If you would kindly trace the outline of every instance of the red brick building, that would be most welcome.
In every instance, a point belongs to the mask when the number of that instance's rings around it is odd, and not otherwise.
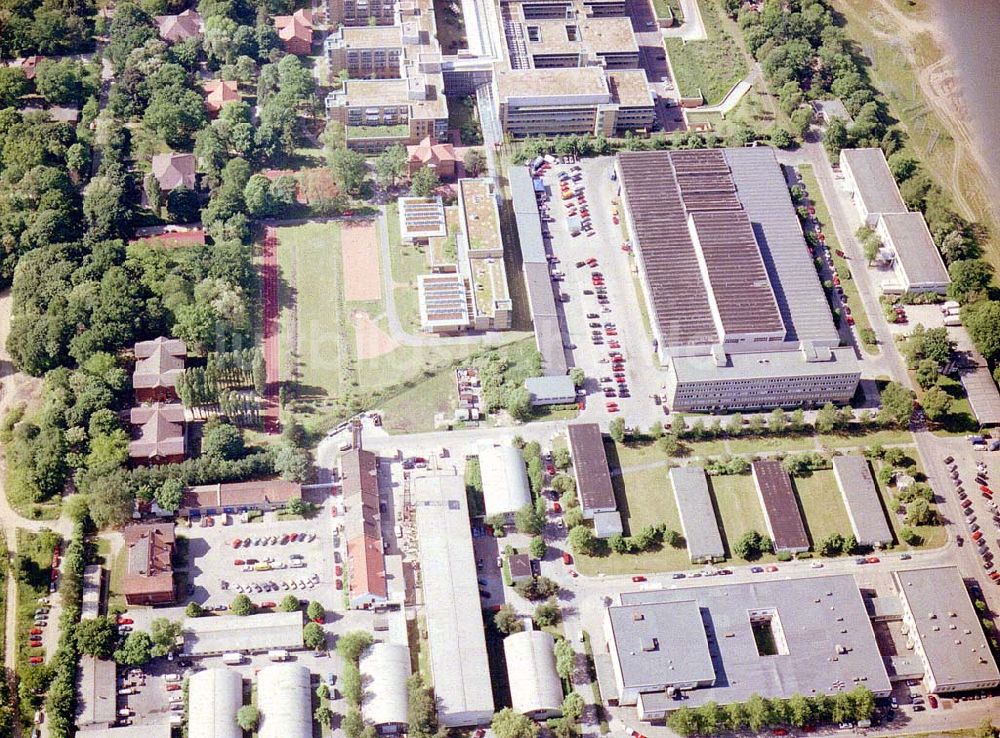
[[[300,56],[309,55],[312,49],[313,24],[311,11],[306,9],[299,9],[291,15],[275,16],[275,27],[287,53]]]
[[[137,402],[164,402],[177,400],[176,385],[177,379],[184,371],[187,353],[186,344],[182,340],[160,337],[153,340],[136,343],[134,347],[134,353],[137,360],[133,374],[133,388]]]
[[[133,464],[146,466],[182,462],[186,456],[185,412],[182,405],[155,403],[134,408],[130,412],[130,420],[133,426],[133,439],[129,444],[129,456]]]
[[[123,532],[127,553],[127,566],[122,583],[122,592],[128,605],[152,605],[173,603],[176,598],[173,577],[172,557],[176,541],[173,523],[127,525]]]

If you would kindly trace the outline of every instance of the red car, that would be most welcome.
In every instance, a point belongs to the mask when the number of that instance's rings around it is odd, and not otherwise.
[[[342,566],[340,565],[335,565],[335,575],[338,577],[342,576],[343,571],[342,570]]]
[[[977,541],[979,540],[983,537],[982,535],[982,531],[978,530],[977,530],[970,536],[973,541]]]
[[[633,582],[637,583],[646,581],[646,577],[642,575],[636,575],[631,578]]]
[[[342,579],[337,579],[336,582],[336,589],[338,590],[342,590],[343,588],[343,583]]]
[[[242,539],[237,539],[232,540],[232,546],[235,550],[235,548],[240,548],[242,544]]]
[[[35,627],[37,628],[32,628],[29,632],[30,635],[41,635],[44,631],[40,628]]]
[[[880,561],[879,557],[875,556],[868,556],[865,561],[869,564],[878,564]]]
[[[929,705],[932,709],[936,709],[938,706],[938,701],[936,695],[932,694],[928,694],[927,699]]]
[[[598,262],[596,258],[592,257],[586,260],[587,265],[593,268],[598,266]]]
[[[182,688],[180,684],[167,684],[166,687],[166,691],[178,691]]]
[[[567,551],[563,551],[561,555],[564,564],[568,565],[572,564],[573,560],[572,555]]]
[[[271,601],[268,601],[261,603],[260,607],[265,608],[274,608],[277,606],[275,602]]]
[[[615,403],[609,403],[605,406],[608,412],[615,413],[619,412],[619,406]]]
[[[43,658],[38,656],[34,656],[29,659],[29,663],[33,665],[43,664]]]
[[[992,494],[991,490],[988,486],[984,485],[980,485],[979,487],[982,492],[988,492]]]
[[[241,566],[245,565],[245,561],[242,559],[234,559],[232,563],[236,566]]]
[[[561,505],[558,501],[554,501],[552,506],[553,512],[558,514],[562,512]]]
[[[120,617],[116,620],[118,625],[131,625],[135,623],[132,619],[124,617]]]

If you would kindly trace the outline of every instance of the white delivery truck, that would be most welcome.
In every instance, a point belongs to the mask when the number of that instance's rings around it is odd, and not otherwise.
[[[243,655],[239,652],[227,652],[222,654],[223,663],[227,665],[240,665],[243,661]]]
[[[267,656],[270,661],[277,662],[287,661],[289,657],[289,651],[282,649],[276,649],[267,651]]]

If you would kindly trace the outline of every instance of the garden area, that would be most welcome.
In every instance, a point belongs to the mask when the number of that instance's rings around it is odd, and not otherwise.
[[[708,105],[717,104],[733,86],[750,71],[746,58],[738,42],[723,25],[723,14],[718,0],[703,0],[699,3],[708,39],[686,42],[678,38],[665,39],[665,44],[675,78],[677,89],[683,97],[693,97],[700,91]]]

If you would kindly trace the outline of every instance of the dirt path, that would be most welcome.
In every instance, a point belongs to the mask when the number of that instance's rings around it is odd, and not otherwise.
[[[960,173],[970,166],[975,166],[983,181],[991,183],[994,188],[999,185],[986,174],[991,171],[982,156],[968,123],[968,118],[951,57],[947,52],[947,39],[937,24],[925,17],[916,17],[911,13],[905,13],[898,9],[892,0],[866,0],[871,32],[881,40],[899,50],[916,74],[917,82],[926,101],[956,143],[954,159],[951,170],[947,175],[954,200],[965,218],[976,219],[976,214],[963,193],[959,181]],[[924,33],[930,35],[942,57],[930,65],[919,63],[914,46],[917,38]]]

